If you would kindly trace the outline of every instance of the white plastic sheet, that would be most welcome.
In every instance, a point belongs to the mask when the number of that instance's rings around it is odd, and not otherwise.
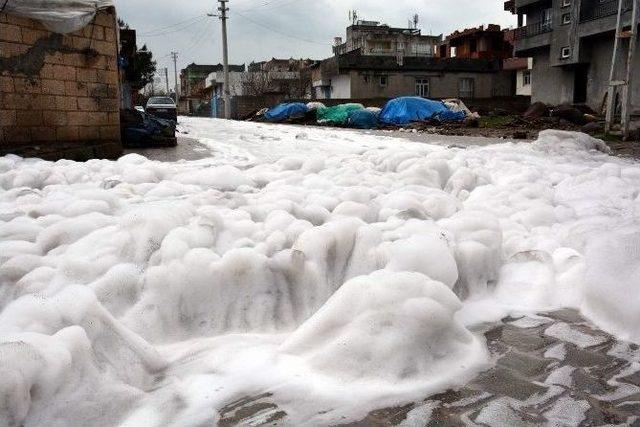
[[[76,31],[89,24],[99,10],[115,5],[113,0],[9,0],[5,6],[4,12],[40,21],[50,30],[57,33],[68,33]],[[0,8],[4,2],[0,0]]]

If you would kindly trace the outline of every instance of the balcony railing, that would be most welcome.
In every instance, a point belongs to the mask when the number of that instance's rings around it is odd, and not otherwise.
[[[580,22],[589,21],[602,18],[609,16],[616,15],[618,10],[618,0],[611,0],[603,2],[597,1],[591,4],[583,4],[580,13]],[[633,0],[623,0],[623,12],[631,10],[633,5],[632,4]]]
[[[547,33],[552,31],[552,26],[551,22],[540,22],[536,23],[533,23],[526,26],[515,29],[515,35],[514,33],[515,40],[520,40],[531,37],[541,34]]]

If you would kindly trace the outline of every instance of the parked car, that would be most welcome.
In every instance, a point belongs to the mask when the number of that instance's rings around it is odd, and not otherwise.
[[[164,119],[171,120],[177,122],[177,107],[175,103],[172,98],[168,97],[151,97],[146,104],[145,113]]]

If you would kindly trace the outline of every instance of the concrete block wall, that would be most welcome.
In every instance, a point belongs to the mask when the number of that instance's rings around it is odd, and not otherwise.
[[[28,157],[37,157],[53,160],[61,158],[84,160],[91,158],[116,158],[123,152],[120,139],[118,51],[116,15],[113,9],[99,11],[92,23],[79,31],[66,35],[52,33],[36,21],[0,13],[0,155],[12,153]]]

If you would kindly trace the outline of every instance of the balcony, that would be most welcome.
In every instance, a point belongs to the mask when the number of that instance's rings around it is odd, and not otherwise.
[[[618,7],[618,0],[609,0],[602,2],[584,2],[580,12],[580,23],[585,22],[610,16],[617,15]],[[633,0],[623,0],[623,13],[632,10],[633,4]]]
[[[514,0],[515,4],[514,5],[516,10],[519,9],[536,4],[537,3],[542,2],[549,3],[549,0]]]
[[[536,36],[542,34],[548,33],[552,31],[552,26],[551,22],[539,22],[515,29],[514,38],[517,41],[522,40]]]

